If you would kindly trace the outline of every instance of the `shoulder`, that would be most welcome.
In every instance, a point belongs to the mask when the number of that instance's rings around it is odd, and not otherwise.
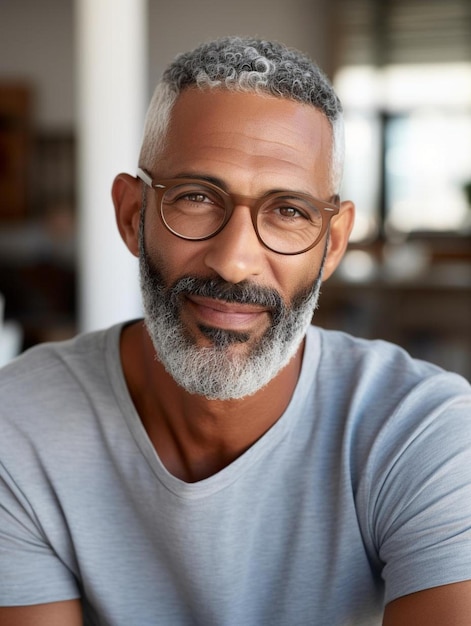
[[[442,453],[452,450],[458,453],[463,444],[471,446],[471,386],[463,377],[426,362],[412,358],[405,350],[388,342],[359,339],[340,332],[313,329],[306,348],[321,353],[311,393],[318,422],[329,435],[330,441],[335,436],[339,446],[348,451],[348,465],[354,489],[368,499],[380,489],[383,482],[397,476],[399,489],[404,477],[421,476],[425,459],[435,459],[438,463]]]
[[[369,340],[355,337],[341,331],[331,331],[313,327],[310,332],[316,339],[311,344],[316,344],[320,353],[318,371],[323,383],[328,384],[326,380],[329,377],[342,386],[342,394],[361,393],[369,403],[377,401],[384,405],[389,401],[398,403],[407,395],[414,392],[428,394],[428,388],[445,396],[460,394],[471,395],[471,386],[462,376],[445,370],[434,364],[414,358],[405,350],[399,346],[383,340]]]
[[[471,386],[464,378],[430,363],[413,358],[399,346],[380,340],[371,341],[352,337],[343,333],[319,330],[321,355],[319,364],[318,391],[326,406],[330,403],[343,418],[345,429],[349,431],[354,447],[364,459],[363,452],[370,460],[377,449],[384,460],[386,449],[402,449],[420,433],[436,431],[435,442],[444,437],[456,437],[458,427],[471,435]],[[418,437],[419,442],[426,437]]]
[[[88,390],[97,389],[106,384],[109,374],[107,362],[113,362],[116,368],[120,368],[118,347],[120,327],[116,326],[109,329],[80,335],[68,341],[42,344],[29,350],[0,370],[0,395],[2,399],[0,410],[0,423],[2,429],[23,430],[26,424],[29,430],[48,428],[47,421],[51,422],[51,428],[60,419],[72,414],[73,408],[88,402],[87,397]],[[112,357],[113,350],[117,358]]]
[[[352,364],[355,368],[358,364],[367,365],[381,365],[389,370],[401,366],[407,365],[407,373],[414,371],[425,374],[431,372],[444,371],[439,367],[428,362],[413,358],[408,352],[398,345],[381,339],[366,339],[351,335],[343,331],[329,330],[313,326],[309,330],[309,334],[318,335],[323,358],[326,363],[326,357],[331,356],[338,362],[338,358],[342,356],[341,364],[348,366]]]
[[[399,346],[380,340],[368,340],[354,337],[340,331],[329,331],[316,327],[310,327],[307,336],[302,371],[299,383],[320,419],[325,419],[329,425],[338,424],[343,428],[356,430],[368,438],[375,435],[387,425],[400,425],[403,419],[415,423],[422,422],[425,416],[437,413],[439,407],[445,408],[451,404],[468,407],[466,413],[470,421],[471,384],[460,375],[446,371],[436,365],[414,358]]]
[[[68,340],[51,342],[41,343],[27,350],[8,364],[4,366],[0,369],[0,385],[3,385],[9,377],[22,377],[30,375],[34,371],[37,375],[40,364],[48,368],[56,366],[60,363],[65,364],[70,360],[82,355],[87,355],[94,351],[99,351],[103,349],[107,335],[119,327],[112,327],[108,329],[80,334]]]
[[[80,334],[73,338],[65,341],[51,342],[39,344],[27,350],[11,362],[0,369],[0,388],[2,392],[12,388],[12,383],[22,385],[40,378],[47,378],[53,373],[64,372],[73,372],[83,366],[87,366],[94,362],[98,356],[102,357],[113,342],[118,343],[122,324],[102,330]]]
[[[83,335],[69,341],[39,345],[26,353],[0,371],[0,488],[4,484],[19,499],[25,494],[51,494],[57,484],[73,484],[77,476],[84,476],[86,467],[91,470],[91,464],[100,457],[104,440],[103,429],[113,416],[112,427],[118,426],[121,430],[120,403],[114,391],[120,376],[119,345],[120,327],[116,326],[110,329]]]

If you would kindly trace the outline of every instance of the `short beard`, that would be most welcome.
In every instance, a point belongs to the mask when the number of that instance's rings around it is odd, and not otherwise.
[[[299,291],[288,306],[277,291],[255,285],[247,281],[236,284],[229,283],[218,277],[209,279],[186,275],[170,286],[166,286],[162,270],[153,263],[145,249],[142,214],[140,233],[140,279],[146,326],[156,351],[156,356],[176,382],[188,392],[216,400],[227,400],[238,399],[254,394],[262,388],[286,366],[296,353],[307,331],[317,304],[321,282],[323,262],[318,277],[311,286]],[[211,342],[211,346],[198,346],[195,337],[186,330],[181,320],[181,308],[183,297],[190,295],[197,295],[234,303],[248,303],[264,307],[270,311],[271,325],[250,347],[250,332],[240,332],[211,327],[199,326],[200,332]],[[246,343],[247,350],[240,349]]]

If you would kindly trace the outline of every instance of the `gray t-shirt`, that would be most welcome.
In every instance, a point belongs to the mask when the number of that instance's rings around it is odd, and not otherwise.
[[[289,407],[276,424],[235,462],[208,479],[190,485],[169,474],[161,463],[133,406],[122,372],[119,355],[120,325],[106,331],[83,335],[69,342],[38,346],[4,369],[0,378],[0,605],[34,604],[82,597],[86,624],[116,626],[227,626],[380,625],[384,602],[421,589],[471,578],[471,389],[463,378],[410,358],[403,350],[384,342],[369,342],[312,327],[308,334],[301,375]]]

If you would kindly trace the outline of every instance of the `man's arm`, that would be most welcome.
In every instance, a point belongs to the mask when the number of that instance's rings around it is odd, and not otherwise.
[[[6,607],[0,607],[0,626],[83,626],[81,604],[79,600],[71,600],[67,601],[28,606]]]
[[[383,626],[468,626],[471,622],[471,580],[437,587],[418,592],[396,599],[386,606],[384,614]]]

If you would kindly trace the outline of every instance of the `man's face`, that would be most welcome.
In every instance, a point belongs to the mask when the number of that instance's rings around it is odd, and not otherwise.
[[[284,256],[268,250],[259,242],[252,224],[249,206],[237,206],[224,230],[207,241],[184,241],[169,232],[159,218],[155,195],[149,191],[140,244],[141,274],[147,325],[159,358],[178,382],[189,391],[220,399],[236,398],[255,392],[269,381],[295,354],[310,322],[317,298],[322,263],[326,249],[325,238],[313,249],[300,255]],[[230,192],[255,197],[277,190],[292,190],[327,199],[333,194],[329,184],[331,133],[329,124],[322,114],[311,107],[275,98],[222,91],[205,92],[189,90],[180,95],[174,109],[165,149],[150,173],[155,180],[188,176],[210,179]]]
[[[168,285],[161,270],[148,255],[144,242],[144,229],[142,226],[140,240],[140,274],[146,325],[159,359],[178,384],[188,391],[212,399],[225,400],[236,399],[251,395],[266,385],[294,356],[305,334],[317,302],[321,281],[320,276],[309,288],[300,290],[288,306],[276,290],[262,287],[245,281],[235,284],[228,283],[221,278],[206,278],[190,275],[183,276],[172,285]],[[198,340],[198,335],[190,332],[184,323],[182,313],[188,300],[195,303],[204,302],[204,306],[226,315],[249,317],[256,311],[263,310],[270,318],[271,322],[262,334],[230,327],[226,324],[197,323],[199,332],[207,340],[203,346]]]

